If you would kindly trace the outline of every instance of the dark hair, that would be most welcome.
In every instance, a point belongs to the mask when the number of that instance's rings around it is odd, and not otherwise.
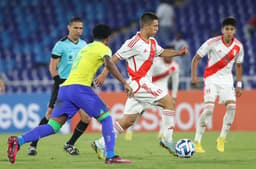
[[[151,24],[154,20],[158,20],[158,17],[153,13],[149,12],[145,12],[140,18],[140,26],[143,27],[143,26]]]
[[[232,17],[226,17],[228,18],[224,18],[224,20],[222,22],[222,27],[229,25],[236,27],[236,19]]]
[[[100,24],[96,25],[93,29],[93,35],[94,39],[105,39],[109,37],[111,35],[112,31],[110,27],[108,25],[104,24]]]
[[[70,25],[75,22],[79,22],[83,23],[82,19],[79,17],[74,17],[70,19],[69,24]]]

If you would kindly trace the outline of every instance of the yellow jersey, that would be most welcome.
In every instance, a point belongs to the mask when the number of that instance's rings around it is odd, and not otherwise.
[[[107,56],[112,57],[112,52],[110,48],[101,42],[99,41],[92,41],[94,42],[90,43],[85,47],[81,49],[74,61],[71,70],[70,74],[66,81],[60,86],[64,86],[73,85],[75,84],[87,86],[91,86],[94,77],[97,71],[102,65],[104,62],[104,56]]]

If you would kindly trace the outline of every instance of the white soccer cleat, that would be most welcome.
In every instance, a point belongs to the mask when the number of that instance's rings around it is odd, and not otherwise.
[[[91,146],[94,150],[96,153],[98,157],[98,159],[105,160],[105,148],[99,144],[99,142],[100,141],[96,140],[91,144]]]
[[[172,153],[172,155],[177,157],[178,156],[175,149],[175,144],[173,142],[169,143],[166,142],[164,138],[161,138],[160,141],[160,145],[164,148],[168,150],[171,155]]]

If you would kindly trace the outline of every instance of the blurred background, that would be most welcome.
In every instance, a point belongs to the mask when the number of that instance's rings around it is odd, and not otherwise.
[[[256,88],[256,67],[255,60],[256,46],[255,42],[256,36],[255,20],[256,12],[256,1],[252,0],[171,0],[164,1],[156,0],[43,0],[0,0],[0,65],[1,79],[3,79],[6,85],[6,94],[0,97],[2,116],[15,122],[13,115],[6,115],[6,112],[15,113],[16,107],[17,125],[21,121],[26,113],[30,111],[24,124],[29,128],[37,124],[39,117],[34,119],[30,112],[42,112],[40,116],[43,116],[46,108],[49,95],[52,89],[53,82],[48,69],[51,53],[53,46],[56,42],[67,34],[66,26],[71,18],[75,16],[81,17],[84,22],[84,32],[82,38],[88,42],[92,41],[92,29],[95,24],[102,23],[108,24],[113,28],[114,32],[112,37],[111,46],[113,53],[120,47],[123,42],[135,34],[139,29],[139,24],[138,20],[142,13],[146,11],[151,11],[161,15],[160,5],[163,3],[168,3],[168,11],[161,12],[167,14],[170,19],[170,23],[166,26],[160,22],[160,27],[159,32],[156,38],[162,47],[171,47],[178,49],[181,44],[186,44],[190,50],[190,56],[175,59],[180,65],[180,80],[179,89],[186,91],[191,90],[190,79],[190,65],[192,58],[201,44],[209,38],[221,34],[221,23],[222,19],[228,16],[234,16],[237,20],[237,32],[236,37],[243,43],[245,52],[243,67],[244,71],[243,82],[244,89],[249,90]],[[107,92],[120,92],[123,88],[121,84],[110,75],[109,75],[103,87],[96,90]],[[207,61],[206,56],[199,64],[198,75],[202,77]],[[118,66],[123,76],[128,77],[125,62],[119,62]],[[8,128],[6,121],[2,120],[2,129]],[[12,94],[19,94],[20,100],[14,100]],[[24,105],[24,110],[16,106],[19,101]],[[30,104],[38,100],[39,107]],[[9,104],[9,108],[4,107],[3,103]],[[33,123],[26,123],[32,118]],[[20,125],[20,128],[27,130],[24,126]],[[167,27],[167,32],[163,30]]]
[[[126,40],[136,33],[139,29],[138,20],[141,14],[145,11],[157,12],[157,9],[162,1],[156,0],[50,0],[0,0],[0,67],[1,75],[6,84],[6,93],[41,93],[50,92],[52,88],[52,81],[48,69],[51,53],[53,46],[57,41],[67,34],[66,26],[71,17],[78,16],[83,17],[84,25],[84,32],[82,38],[89,42],[92,40],[92,29],[95,24],[102,23],[108,23],[115,31],[112,37],[111,48],[114,53],[121,45]],[[185,90],[190,89],[190,63],[196,51],[204,41],[213,36],[219,35],[221,28],[221,20],[225,17],[230,16],[234,16],[238,22],[237,33],[236,37],[243,43],[245,51],[244,66],[244,89],[256,88],[256,78],[255,80],[256,68],[255,61],[256,45],[254,41],[256,36],[255,29],[247,29],[248,23],[256,14],[256,2],[253,0],[189,0],[167,0],[172,9],[172,21],[167,38],[163,39],[160,31],[157,37],[160,45],[164,47],[175,46],[177,34],[181,34],[181,39],[187,44],[190,50],[190,56],[177,59],[181,67],[180,80],[180,89]],[[98,89],[104,91],[118,91],[122,90],[121,84],[114,79],[110,75],[103,88]],[[206,57],[199,65],[198,75],[202,76],[207,61]],[[118,65],[123,75],[127,78],[126,64],[122,62]]]

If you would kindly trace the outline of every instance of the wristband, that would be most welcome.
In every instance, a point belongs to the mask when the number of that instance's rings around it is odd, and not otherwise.
[[[241,81],[237,81],[236,87],[237,86],[238,88],[242,88],[242,82]]]

